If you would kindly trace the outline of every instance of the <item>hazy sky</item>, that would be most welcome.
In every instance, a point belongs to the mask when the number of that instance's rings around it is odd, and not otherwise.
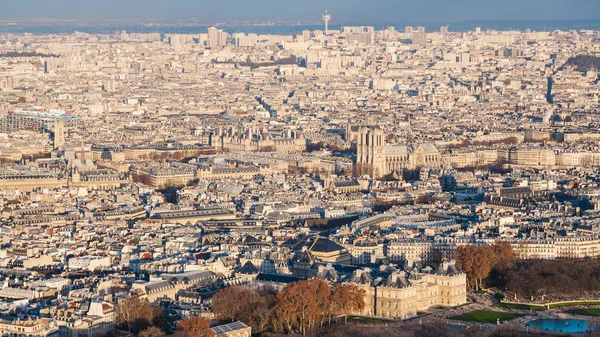
[[[44,17],[87,20],[120,19],[137,18],[176,19],[196,18],[201,21],[222,22],[237,20],[274,20],[278,18],[288,21],[316,21],[327,8],[332,15],[332,22],[339,23],[367,22],[372,24],[402,22],[454,22],[472,20],[555,20],[596,19],[600,18],[600,0],[0,0],[0,19],[18,19]]]

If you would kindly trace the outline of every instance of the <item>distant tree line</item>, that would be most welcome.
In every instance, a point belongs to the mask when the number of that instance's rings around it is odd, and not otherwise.
[[[7,52],[5,53],[0,53],[0,58],[15,58],[36,57],[48,57],[57,58],[60,56],[53,54],[46,54],[34,52]]]
[[[600,57],[591,55],[578,55],[568,59],[564,66],[570,66],[574,67],[576,71],[582,72],[586,72],[590,70],[600,71]]]
[[[566,295],[575,294],[580,296],[589,293],[600,291],[600,264],[598,261],[582,260],[562,260],[527,260],[518,262],[515,266],[515,268],[507,272],[505,286],[507,290],[522,297],[528,298],[540,296],[544,294],[551,295],[555,294]]]
[[[489,246],[477,246],[467,245],[458,247],[454,253],[454,257],[459,267],[467,276],[468,287],[476,291],[492,285],[516,295],[522,299],[538,298],[543,295],[570,297],[594,297],[600,290],[600,264],[597,260],[577,259],[537,260],[518,260],[514,254],[511,245],[505,242],[498,242]]]

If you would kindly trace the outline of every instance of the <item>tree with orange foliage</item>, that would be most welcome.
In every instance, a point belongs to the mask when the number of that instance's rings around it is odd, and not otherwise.
[[[129,332],[136,333],[147,328],[147,327],[151,326],[154,318],[154,311],[147,300],[143,300],[138,297],[131,297],[126,299],[120,300],[117,306],[116,315],[115,319],[117,326],[126,327]]]
[[[272,315],[272,309],[270,305],[270,300],[263,297],[259,296],[258,301],[254,302],[246,316],[244,322],[251,326],[253,332],[263,332],[271,321]]]
[[[365,306],[364,298],[365,290],[360,288],[355,285],[347,284],[348,285],[335,284],[331,293],[331,308],[333,313],[343,314],[346,322],[348,314],[359,312],[363,310]]]
[[[195,316],[193,316],[182,320],[177,323],[177,330],[182,332],[184,336],[182,337],[208,337],[215,336],[213,332],[210,328],[210,324],[206,318]]]
[[[503,270],[507,270],[513,267],[515,260],[516,262],[516,257],[512,248],[511,244],[508,242],[496,242],[490,247],[492,247],[494,262],[494,267]]]
[[[472,285],[471,283],[475,278],[475,247],[468,245],[457,247],[454,253],[454,257],[460,269],[467,275],[467,279],[470,286]]]
[[[247,301],[245,300],[255,294],[247,288],[236,286],[232,286],[223,289],[215,294],[212,299],[212,310],[218,317],[232,321],[238,320],[247,306]]]
[[[246,324],[252,326],[254,332],[258,332],[263,331],[270,321],[273,298],[273,294],[265,294],[262,296],[257,293],[246,288],[235,286],[224,288],[214,295],[212,301],[212,309],[216,316],[220,318],[232,321],[240,320]]]
[[[516,259],[514,253],[510,244],[506,242],[497,242],[490,246],[481,246],[477,247],[469,245],[457,247],[454,256],[458,265],[467,276],[470,285],[473,289],[478,290],[482,289],[484,285],[484,281],[489,278],[492,270],[507,270],[511,268]]]
[[[273,311],[275,315],[272,322],[274,330],[277,332],[292,332],[296,322],[296,307],[292,300],[290,300],[286,293],[292,293],[292,291],[288,288],[288,284],[283,290],[278,293],[277,292],[275,306]]]
[[[311,279],[309,280],[294,282],[287,285],[276,295],[276,305],[274,311],[277,315],[278,325],[283,326],[288,332],[297,327],[305,336],[307,330],[315,326],[324,316],[329,306],[330,291],[326,283],[320,279]]]
[[[138,337],[166,337],[166,334],[160,329],[154,326],[153,326],[140,331],[140,334],[139,332]]]
[[[330,306],[331,296],[331,292],[329,286],[322,279],[318,278],[315,278],[308,280],[308,287],[312,289],[312,293],[315,298],[315,312],[311,315],[309,325],[311,327],[316,326],[317,322],[321,324],[324,322],[324,318],[327,311]]]
[[[492,245],[494,264],[494,266],[489,278],[493,283],[498,284],[505,284],[508,271],[512,269],[517,259],[512,248],[511,244],[507,242],[497,242]]]
[[[493,252],[492,248],[487,246],[477,247],[474,250],[475,257],[474,258],[475,263],[474,266],[474,272],[475,290],[483,289],[483,282],[490,274],[493,267],[494,260],[492,256]]]

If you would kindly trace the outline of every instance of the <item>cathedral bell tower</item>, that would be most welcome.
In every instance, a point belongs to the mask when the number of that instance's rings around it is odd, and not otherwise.
[[[382,177],[386,174],[385,167],[385,162],[384,149],[385,141],[384,132],[378,128],[362,128],[359,133],[357,148],[356,171],[357,175],[369,175],[371,178],[378,179]]]

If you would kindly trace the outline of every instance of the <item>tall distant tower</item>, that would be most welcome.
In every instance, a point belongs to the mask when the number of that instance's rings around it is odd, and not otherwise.
[[[328,33],[328,26],[330,19],[331,21],[331,16],[328,12],[327,9],[325,13],[322,17],[325,24],[325,35],[329,34]]]
[[[383,131],[376,127],[364,127],[359,132],[357,144],[356,171],[356,175],[362,175],[366,174],[376,179],[379,179],[388,173],[386,169],[386,164],[384,151],[385,145],[385,136]]]
[[[56,121],[53,126],[52,135],[52,137],[54,149],[57,149],[65,144],[64,135],[64,125],[62,121]]]

